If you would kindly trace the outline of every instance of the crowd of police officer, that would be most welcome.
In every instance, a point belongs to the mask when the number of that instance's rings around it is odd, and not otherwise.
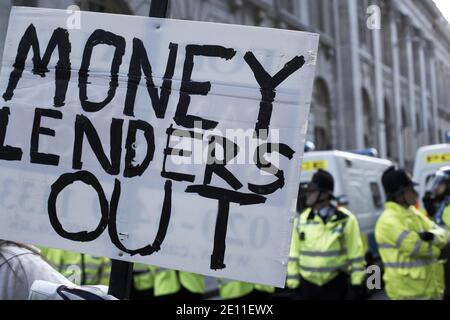
[[[366,273],[367,263],[358,222],[353,214],[339,204],[334,195],[334,179],[329,172],[320,169],[300,194],[298,208],[302,208],[294,224],[285,290],[276,289],[272,287],[224,279],[218,279],[219,298],[229,300],[260,300],[284,297],[307,300],[367,299]],[[378,220],[375,229],[375,237],[384,272],[383,278],[387,295],[391,299],[442,299],[445,295],[445,279],[446,257],[448,253],[447,239],[450,231],[450,167],[443,167],[437,172],[429,183],[423,200],[426,210],[420,210],[416,185],[405,171],[391,166],[381,178],[387,198],[384,211]],[[205,279],[200,275],[134,263],[131,299],[150,300],[182,299],[187,301],[205,298]],[[81,273],[78,278],[81,285],[98,284],[108,285],[111,266],[108,259],[54,249],[44,249],[41,254],[60,272],[69,278],[74,274],[73,266],[78,266]]]

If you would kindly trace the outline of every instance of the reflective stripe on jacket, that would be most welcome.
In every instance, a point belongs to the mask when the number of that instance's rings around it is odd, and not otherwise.
[[[109,279],[111,268],[111,264],[110,259],[103,257],[95,257],[88,255],[75,252],[61,250],[59,249],[48,248],[42,251],[43,257],[57,270],[67,278],[73,282],[79,282],[78,285],[109,285]]]

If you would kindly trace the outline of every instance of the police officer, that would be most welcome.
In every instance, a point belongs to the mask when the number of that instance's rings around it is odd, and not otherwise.
[[[438,224],[450,232],[450,166],[446,166],[439,169],[434,176],[428,183],[423,201],[429,217],[434,220]],[[445,300],[450,300],[450,245],[448,245],[441,249],[441,258],[446,259],[445,268]]]
[[[300,298],[307,300],[335,300],[344,299],[348,292],[348,280],[350,280],[352,290],[350,291],[352,298],[363,298],[364,290],[362,285],[365,278],[365,263],[362,239],[357,219],[346,209],[332,205],[334,186],[334,179],[330,173],[320,169],[313,176],[306,193],[306,203],[307,209],[303,211],[295,221],[289,260],[287,284],[289,288],[299,287]]]
[[[41,251],[42,256],[57,270],[68,279],[79,285],[99,285],[99,284],[108,286],[111,269],[111,263],[110,259],[103,257],[95,257],[81,253],[51,248],[42,248]]]
[[[387,200],[384,211],[377,222],[375,230],[375,235],[384,268],[384,279],[388,297],[392,299],[441,299],[444,291],[444,271],[442,262],[438,260],[442,248],[447,243],[446,232],[418,211],[414,206],[417,201],[417,194],[414,188],[415,184],[404,170],[391,167],[384,172],[382,179],[382,183],[387,196]]]
[[[446,166],[439,169],[434,176],[429,182],[423,200],[426,209],[429,216],[438,224],[444,226],[450,231],[450,166]]]
[[[232,280],[224,279],[218,279],[219,285],[219,295],[222,300],[227,300],[228,302],[235,301],[259,301],[268,300],[275,291],[275,288],[271,286],[254,284],[250,283]]]

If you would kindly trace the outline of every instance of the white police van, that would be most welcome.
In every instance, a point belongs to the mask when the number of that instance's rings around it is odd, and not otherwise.
[[[384,203],[386,199],[381,181],[381,176],[386,169],[393,165],[391,161],[370,156],[362,155],[350,152],[334,151],[314,151],[312,152],[305,152],[302,164],[301,177],[301,185],[309,182],[314,174],[318,169],[323,169],[331,173],[335,181],[335,186],[334,195],[338,198],[338,202],[350,210],[358,219],[366,251],[376,254],[376,245],[374,237],[374,230],[377,219],[384,209]]]

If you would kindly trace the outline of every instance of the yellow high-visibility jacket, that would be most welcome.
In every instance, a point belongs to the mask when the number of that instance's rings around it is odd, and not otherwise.
[[[446,245],[447,241],[446,231],[438,226],[413,207],[405,208],[394,202],[386,202],[385,208],[376,225],[375,236],[383,264],[385,269],[384,274],[387,295],[392,299],[439,299],[443,296],[444,288],[444,274],[443,261],[439,261],[440,249]],[[432,232],[435,236],[432,242],[423,242],[418,234],[425,231]]]
[[[154,287],[154,283],[155,273],[156,267],[150,265],[146,265],[138,263],[134,263],[133,268],[133,278],[134,288],[141,291],[145,290],[149,290],[153,288]]]
[[[195,273],[185,272],[167,269],[158,267],[155,271],[154,294],[156,297],[165,295],[174,294],[178,292],[181,288],[181,286],[193,293],[200,294],[204,294],[205,288],[204,277]]]
[[[111,263],[110,259],[103,257],[95,257],[80,253],[50,248],[46,248],[40,252],[44,258],[57,270],[63,275],[73,282],[81,282],[75,284],[82,285],[109,285],[109,280],[111,269]]]
[[[365,262],[363,245],[358,222],[354,215],[344,208],[338,207],[325,223],[321,217],[313,213],[310,209],[306,209],[294,222],[294,226],[288,267],[287,286],[294,289],[300,285],[300,276],[307,281],[322,287],[343,272],[350,274],[352,285],[361,285],[365,277]]]
[[[448,231],[449,229],[450,231],[450,205],[447,205],[444,210],[442,217],[442,219]]]

